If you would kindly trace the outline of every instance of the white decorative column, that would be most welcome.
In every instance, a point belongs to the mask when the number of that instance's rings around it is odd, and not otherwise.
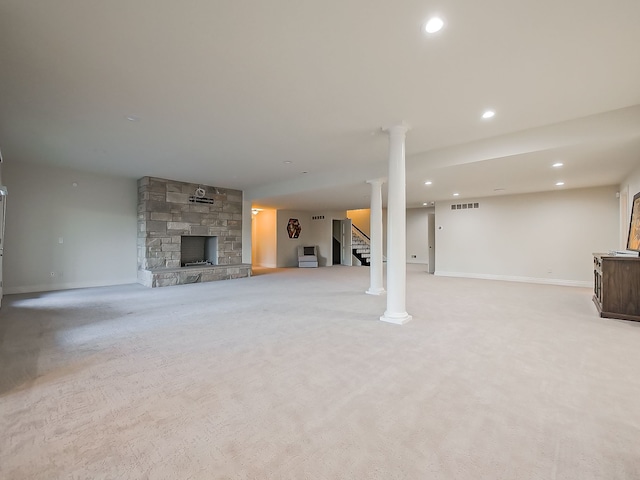
[[[385,129],[389,135],[389,166],[388,189],[387,224],[387,308],[380,320],[396,324],[404,324],[413,318],[406,312],[406,184],[405,161],[405,140],[408,127],[404,125],[397,125]]]
[[[367,181],[371,186],[370,211],[370,255],[370,286],[366,293],[373,295],[379,295],[384,293],[383,280],[383,248],[382,201],[382,189],[383,179],[376,179]]]

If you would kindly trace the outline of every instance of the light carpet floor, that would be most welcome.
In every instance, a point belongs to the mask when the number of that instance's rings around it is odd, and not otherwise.
[[[631,479],[640,480],[640,323],[598,318],[589,289],[430,276],[419,266],[409,266],[407,308],[414,320],[402,327],[378,321],[387,299],[366,295],[369,271],[365,268],[284,269],[246,279],[155,289],[129,285],[5,297],[0,315],[0,479],[505,479]]]

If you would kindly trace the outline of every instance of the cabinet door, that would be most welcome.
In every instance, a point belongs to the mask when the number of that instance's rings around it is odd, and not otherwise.
[[[604,302],[603,307],[607,312],[611,312],[619,314],[636,316],[640,315],[640,262],[631,259],[627,260],[621,259],[610,260],[603,264],[603,298]]]

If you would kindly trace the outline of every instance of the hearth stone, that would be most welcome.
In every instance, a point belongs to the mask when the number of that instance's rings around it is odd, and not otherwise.
[[[237,265],[226,265],[195,267],[167,268],[161,268],[150,270],[139,270],[138,275],[138,281],[145,286],[152,288],[195,283],[199,283],[248,277],[251,276],[251,264],[239,264]]]

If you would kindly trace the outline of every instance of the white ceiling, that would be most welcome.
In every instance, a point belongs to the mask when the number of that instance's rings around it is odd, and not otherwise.
[[[567,188],[617,184],[640,162],[640,2],[636,0],[521,0],[378,1],[374,0],[272,1],[153,0],[0,0],[0,145],[6,162],[35,162],[135,178],[148,175],[245,190],[257,206],[306,209],[367,207],[369,189],[364,180],[386,175],[388,143],[379,127],[404,121],[412,127],[407,137],[407,203],[413,207],[429,201],[451,200],[455,190],[464,198],[555,189],[555,181],[564,180]],[[444,17],[446,27],[436,35],[424,36],[420,26],[434,12]],[[489,106],[498,114],[486,122],[479,116]],[[549,167],[555,160],[566,163],[561,171]],[[125,118],[132,114],[140,119],[134,123]]]

